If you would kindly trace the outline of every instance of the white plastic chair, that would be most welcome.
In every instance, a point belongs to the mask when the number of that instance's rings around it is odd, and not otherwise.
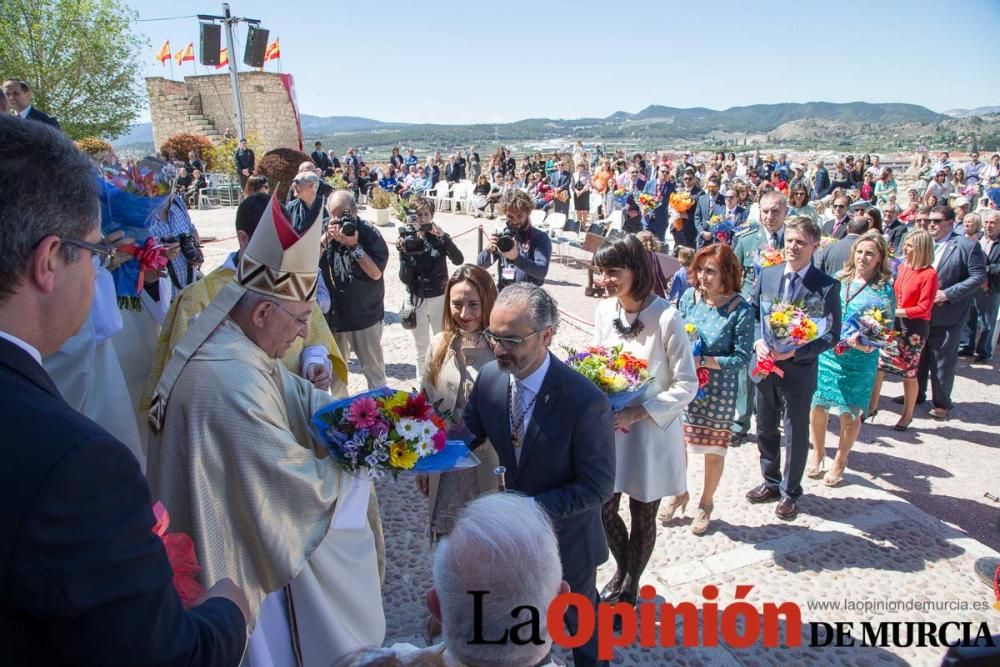
[[[435,205],[437,210],[442,211],[446,210],[444,207],[447,203],[450,209],[450,194],[452,186],[443,180],[438,182],[435,192]]]
[[[452,191],[452,198],[451,205],[454,212],[459,212],[459,207],[462,207],[463,211],[469,213],[469,199],[471,192],[471,182],[467,180],[463,180],[456,184]]]
[[[546,220],[546,211],[539,209],[535,209],[530,212],[530,220],[532,227],[539,229],[543,229],[549,226],[549,224]]]

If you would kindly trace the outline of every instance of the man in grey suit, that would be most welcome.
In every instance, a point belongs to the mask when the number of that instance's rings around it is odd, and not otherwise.
[[[825,273],[834,277],[844,269],[844,265],[851,257],[851,248],[855,240],[863,233],[868,230],[869,222],[865,216],[855,216],[847,225],[847,233],[843,238],[831,244],[817,254],[816,266]]]
[[[809,416],[811,399],[817,385],[818,355],[831,347],[840,339],[841,327],[840,283],[812,265],[812,257],[819,244],[820,228],[808,218],[795,215],[785,221],[784,242],[786,263],[762,269],[753,287],[751,302],[757,320],[757,340],[754,347],[756,359],[771,358],[784,375],[769,374],[758,383],[756,403],[758,444],[764,481],[745,495],[750,503],[759,503],[781,499],[774,512],[781,520],[792,520],[797,516],[796,500],[802,493],[801,483],[809,451]],[[829,319],[830,326],[824,335],[790,352],[780,353],[771,350],[761,335],[762,320],[767,317],[773,303],[802,303],[810,316],[818,320]],[[785,462],[783,472],[781,465],[781,422],[784,414]]]
[[[612,415],[607,397],[582,376],[549,353],[548,348],[559,322],[556,302],[543,288],[525,283],[513,283],[499,294],[491,314],[489,327],[483,334],[493,348],[497,360],[486,365],[480,372],[463,415],[465,423],[478,442],[490,439],[506,472],[506,488],[532,497],[551,516],[558,540],[564,578],[571,590],[597,602],[596,567],[607,559],[609,552],[601,514],[602,507],[613,495],[615,475],[615,457]],[[572,652],[577,666],[607,664],[597,660],[596,632],[588,643]],[[566,626],[575,634],[578,621],[575,608],[566,613]]]
[[[918,403],[925,402],[928,377],[930,376],[934,406],[929,412],[934,419],[946,420],[952,407],[951,392],[953,386],[962,326],[967,320],[974,295],[981,289],[987,277],[985,258],[979,243],[954,232],[955,211],[947,206],[934,206],[929,215],[928,229],[934,241],[934,267],[937,271],[939,285],[931,318],[929,335],[918,366]]]

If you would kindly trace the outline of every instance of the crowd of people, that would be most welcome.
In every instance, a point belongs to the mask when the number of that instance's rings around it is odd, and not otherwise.
[[[778,520],[795,520],[808,476],[830,487],[848,483],[848,458],[864,421],[878,418],[884,374],[903,376],[901,431],[929,397],[933,419],[949,419],[958,356],[992,357],[1000,295],[1000,212],[986,195],[1000,175],[975,157],[959,172],[943,153],[934,165],[914,160],[909,202],[899,206],[892,172],[875,155],[807,166],[758,154],[695,156],[588,154],[579,141],[570,152],[517,159],[502,145],[486,160],[473,150],[425,159],[394,149],[384,165],[367,165],[353,147],[341,158],[319,144],[295,177],[288,202],[248,188],[256,177],[245,144],[234,157],[248,192],[234,214],[239,250],[206,277],[178,241],[166,266],[139,282],[151,331],[123,319],[110,270],[130,260],[131,238],[103,233],[94,167],[50,124],[19,113],[0,115],[0,245],[0,376],[11,430],[40,444],[3,472],[6,595],[0,614],[18,627],[7,649],[27,663],[41,644],[65,661],[118,662],[124,654],[139,664],[485,664],[514,667],[549,663],[552,640],[546,627],[538,641],[499,646],[469,643],[473,633],[507,629],[512,606],[546,607],[559,593],[574,592],[587,600],[636,604],[658,533],[690,504],[688,459],[705,457],[691,532],[710,533],[727,451],[747,441],[754,414],[762,480],[744,495],[748,503],[773,502]],[[381,595],[385,550],[375,485],[340,468],[310,433],[314,411],[347,393],[347,360],[356,356],[369,389],[388,383],[382,345],[389,248],[378,227],[358,216],[358,196],[374,183],[405,196],[412,216],[400,230],[398,276],[408,295],[398,314],[413,336],[420,389],[470,432],[479,467],[415,478],[428,503],[428,529],[435,552],[426,634],[442,641],[428,649],[381,646],[388,630]],[[531,222],[534,210],[569,214],[607,238],[590,260],[603,298],[595,309],[592,344],[621,349],[648,367],[652,378],[626,406],[613,410],[606,394],[549,350],[560,323],[559,305],[545,287],[554,240]],[[431,191],[440,182],[475,182],[471,213],[505,218],[471,264],[438,222]],[[174,529],[192,538],[205,593],[181,601],[155,527],[152,499],[163,501]],[[771,336],[776,311],[793,305],[807,314],[815,333],[789,348]],[[168,239],[191,220],[175,194],[153,213],[151,232]],[[879,347],[851,325],[874,304],[893,333]],[[572,651],[576,665],[601,665],[595,636]],[[841,420],[836,456],[828,462],[824,441],[830,414]],[[670,249],[684,264],[670,282],[654,256]],[[617,570],[598,592],[597,567],[611,556]],[[469,590],[490,591],[490,599],[474,618]],[[134,341],[127,355],[101,344],[122,336]],[[576,607],[564,617],[571,634],[580,626]],[[619,514],[627,494],[629,522]]]

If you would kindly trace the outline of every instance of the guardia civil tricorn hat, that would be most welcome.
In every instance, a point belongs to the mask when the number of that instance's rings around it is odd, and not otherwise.
[[[241,258],[235,278],[238,284],[248,290],[291,301],[306,302],[314,300],[317,290],[322,226],[313,221],[300,235],[295,229],[276,197],[272,196],[270,203],[265,209],[260,221]]]

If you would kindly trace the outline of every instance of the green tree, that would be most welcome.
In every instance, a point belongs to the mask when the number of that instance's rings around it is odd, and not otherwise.
[[[25,79],[34,91],[34,104],[57,118],[64,132],[73,139],[95,136],[113,139],[128,131],[146,102],[140,75],[140,58],[148,46],[148,40],[138,34],[131,23],[137,14],[117,0],[3,0],[0,15],[0,77]]]

